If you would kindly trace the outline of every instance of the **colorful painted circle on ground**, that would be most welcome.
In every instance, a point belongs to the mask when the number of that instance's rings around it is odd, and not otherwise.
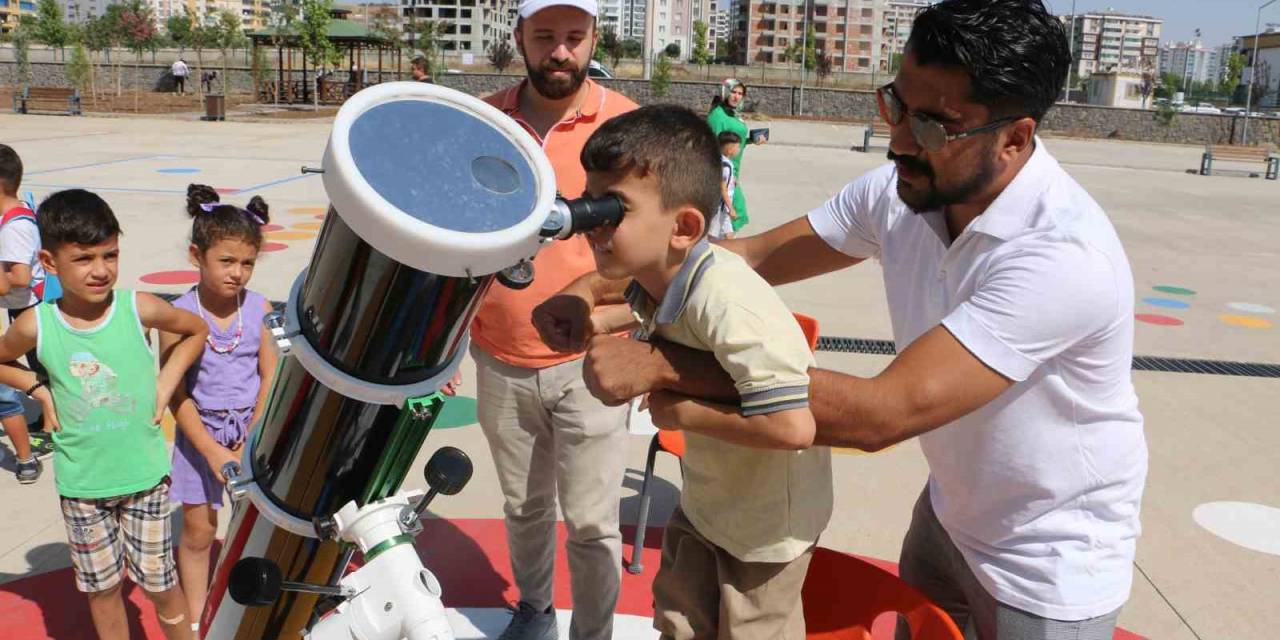
[[[450,429],[468,426],[477,423],[477,402],[475,398],[464,396],[455,396],[453,397],[446,397],[443,409],[433,424],[433,429]]]
[[[1178,309],[1184,309],[1189,308],[1190,304],[1184,301],[1165,298],[1148,297],[1141,300],[1145,303],[1149,305],[1167,308]]]
[[[270,232],[264,235],[267,239],[276,241],[287,240],[304,240],[316,238],[315,232],[303,231],[292,231],[286,230],[284,231]]]
[[[1194,509],[1193,518],[1200,526],[1219,537],[1240,546],[1263,553],[1280,556],[1280,508],[1255,503],[1224,501],[1201,504]]]
[[[1196,294],[1196,291],[1182,287],[1167,285],[1160,285],[1152,287],[1155,291],[1172,295],[1187,296],[1191,296]]]
[[[318,214],[314,216],[314,218],[320,220],[324,220],[327,216],[326,214]]]
[[[173,285],[194,284],[199,282],[199,272],[191,270],[175,270],[171,271],[162,271],[146,274],[140,277],[141,281],[148,284],[167,285]]]
[[[1271,315],[1277,312],[1275,308],[1265,305],[1253,303],[1239,302],[1232,302],[1227,304],[1227,307],[1233,310],[1245,313],[1254,314],[1260,314]]]
[[[155,170],[159,173],[166,174],[192,174],[200,172],[200,169],[187,167],[176,167],[174,168],[164,168]]]
[[[327,212],[327,208],[322,206],[304,206],[302,207],[293,207],[288,209],[287,212],[292,215],[322,215]]]
[[[264,225],[259,229],[264,233],[269,232],[284,230],[286,227],[282,225],[278,224],[271,223]]]
[[[1233,315],[1223,314],[1218,317],[1224,323],[1233,326],[1254,329],[1265,329],[1273,327],[1273,323],[1264,319],[1252,316]]]
[[[220,194],[234,194],[240,191],[238,188],[216,187],[215,191]]]
[[[1156,314],[1136,314],[1135,319],[1140,322],[1160,326],[1181,326],[1185,323],[1182,320],[1168,316]]]
[[[300,230],[310,230],[312,231],[321,229],[323,223],[317,222],[302,222],[298,223],[292,224],[290,228]]]
[[[281,251],[287,249],[289,245],[279,242],[264,242],[260,250],[262,252],[270,252]]]

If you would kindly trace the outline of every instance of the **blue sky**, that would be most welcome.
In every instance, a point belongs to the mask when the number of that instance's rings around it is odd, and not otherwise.
[[[1253,31],[1258,8],[1266,0],[1076,0],[1076,12],[1104,10],[1110,8],[1124,12],[1150,15],[1164,20],[1163,40],[1188,40],[1193,37],[1195,29],[1201,29],[1204,42],[1210,46],[1229,43],[1233,36],[1248,34]],[[1050,10],[1057,14],[1071,14],[1072,0],[1045,0]],[[1268,22],[1280,23],[1280,1],[1263,10],[1262,21],[1264,25]]]

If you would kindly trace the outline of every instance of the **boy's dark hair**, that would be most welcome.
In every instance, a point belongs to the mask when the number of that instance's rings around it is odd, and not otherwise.
[[[8,145],[0,144],[0,191],[7,195],[16,196],[23,176],[23,164],[17,153]]]
[[[726,130],[719,133],[717,137],[717,141],[721,147],[730,144],[740,144],[742,140],[741,136],[735,132]]]
[[[587,172],[609,172],[622,171],[656,175],[659,185],[662,205],[666,210],[687,205],[695,206],[709,222],[717,211],[722,198],[720,188],[720,152],[716,139],[704,118],[687,108],[675,105],[654,105],[640,108],[607,120],[589,139],[581,152],[580,161]]]
[[[424,72],[428,72],[429,65],[427,59],[423,56],[415,56],[411,62],[411,66],[420,70]]]
[[[122,234],[117,219],[109,206],[98,194],[82,189],[69,189],[52,194],[40,203],[37,213],[39,231],[42,248],[51,252],[65,244],[96,245]]]
[[[261,247],[263,238],[261,227],[269,221],[269,206],[260,196],[254,196],[244,209],[228,204],[220,204],[220,196],[214,188],[200,184],[189,184],[187,191],[186,213],[193,218],[191,240],[202,253],[221,240],[230,238],[243,240],[257,248]]]
[[[959,66],[967,72],[972,86],[970,99],[989,108],[994,117],[1028,116],[1039,122],[1056,100],[1068,74],[1072,58],[1063,26],[1059,20],[1048,12],[1041,0],[945,0],[920,13],[914,23],[906,48],[920,65]]]

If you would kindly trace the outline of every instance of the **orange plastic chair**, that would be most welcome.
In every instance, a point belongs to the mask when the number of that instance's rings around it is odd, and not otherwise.
[[[912,640],[963,640],[964,636],[947,614],[920,592],[891,573],[855,556],[820,547],[814,551],[802,590],[802,600],[808,640],[871,640],[872,624],[881,613],[894,612],[901,613],[910,627]]]
[[[646,533],[650,499],[649,490],[658,451],[669,453],[682,459],[685,451],[685,441],[682,431],[659,430],[652,440],[648,451],[641,492],[641,502],[639,510],[637,527],[631,560],[626,567],[631,574],[642,574],[644,569],[641,560]],[[799,313],[793,313],[805,336],[811,350],[815,350],[819,337],[819,325],[816,319]]]

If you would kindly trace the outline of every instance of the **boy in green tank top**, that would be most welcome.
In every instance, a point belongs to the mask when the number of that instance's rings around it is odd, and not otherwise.
[[[46,423],[55,443],[54,468],[78,589],[86,593],[97,634],[102,639],[128,639],[129,631],[120,585],[124,572],[153,600],[164,635],[171,640],[192,638],[185,601],[177,581],[169,523],[168,478],[170,462],[159,419],[186,370],[202,354],[208,328],[196,315],[176,309],[153,295],[113,289],[117,279],[119,225],[109,206],[94,193],[76,189],[51,194],[39,207],[42,266],[61,280],[64,295],[58,301],[42,303],[22,313],[0,339],[0,362],[11,362],[34,347],[49,373],[46,381],[16,364],[0,365],[0,382],[22,390],[43,404]],[[158,374],[147,334],[151,328],[183,336]]]

